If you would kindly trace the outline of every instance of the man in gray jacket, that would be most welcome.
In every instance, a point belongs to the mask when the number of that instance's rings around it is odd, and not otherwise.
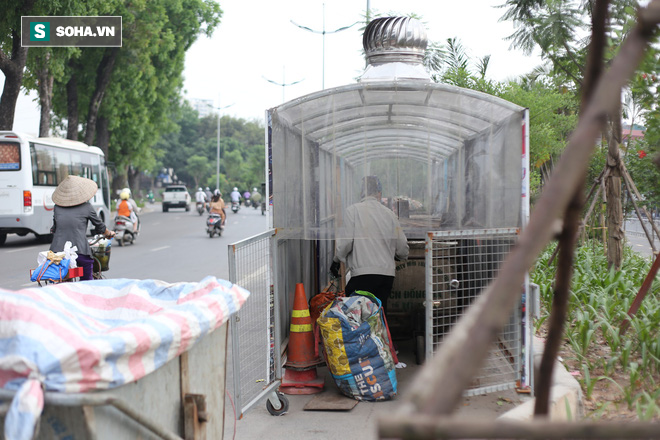
[[[336,241],[335,255],[330,270],[334,276],[339,276],[340,261],[345,263],[350,272],[351,277],[346,287],[347,296],[357,290],[365,290],[375,295],[382,302],[383,312],[387,312],[387,300],[391,292],[395,275],[395,260],[407,260],[409,250],[407,240],[396,216],[391,210],[381,204],[382,186],[377,176],[365,176],[362,182],[362,201],[348,207],[344,217],[344,224]]]

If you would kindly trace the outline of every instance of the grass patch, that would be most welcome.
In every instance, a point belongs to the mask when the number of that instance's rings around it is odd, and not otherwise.
[[[562,355],[568,370],[580,372],[580,381],[593,417],[619,419],[660,420],[660,277],[657,277],[636,315],[630,319],[630,326],[625,334],[620,333],[621,322],[628,317],[627,312],[650,269],[651,261],[625,247],[623,264],[620,271],[608,270],[604,249],[600,243],[593,241],[576,249],[574,268]],[[530,276],[532,281],[540,286],[542,315],[536,327],[541,336],[552,304],[556,260],[551,264],[547,264],[556,244],[552,244],[540,257]]]

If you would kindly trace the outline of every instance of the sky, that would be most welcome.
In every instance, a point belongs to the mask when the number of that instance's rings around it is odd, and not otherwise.
[[[212,37],[200,36],[187,53],[184,75],[184,97],[191,99],[211,99],[223,115],[246,119],[264,121],[265,110],[301,96],[321,90],[354,83],[364,70],[365,62],[361,52],[366,0],[252,0],[221,0],[222,18]],[[511,22],[498,22],[505,10],[494,8],[506,0],[464,0],[460,1],[434,0],[369,0],[372,16],[390,13],[401,15],[416,14],[425,23],[429,41],[443,42],[455,36],[474,60],[491,54],[487,77],[501,81],[528,73],[541,62],[538,56],[524,56],[519,50],[511,50],[505,38],[515,32]],[[22,96],[18,103],[14,129],[30,133],[38,132],[38,105],[29,97]],[[332,32],[357,22],[354,26],[340,32]],[[310,28],[318,33],[302,29],[295,24]]]

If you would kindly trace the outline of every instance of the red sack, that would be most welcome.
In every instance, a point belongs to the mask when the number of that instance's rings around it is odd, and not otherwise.
[[[322,346],[323,344],[320,338],[319,331],[317,324],[317,320],[324,309],[336,299],[336,298],[344,296],[344,292],[338,292],[337,286],[335,284],[335,280],[331,280],[330,283],[325,290],[316,295],[310,299],[309,310],[312,321],[313,331],[315,339],[315,356],[319,356],[323,351]]]
[[[344,296],[344,292],[338,292],[334,280],[332,280],[326,289],[313,297],[310,300],[309,310],[312,321],[315,324],[320,315],[325,308],[337,298]]]

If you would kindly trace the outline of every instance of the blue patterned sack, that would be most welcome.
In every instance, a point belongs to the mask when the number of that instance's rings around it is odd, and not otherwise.
[[[397,394],[397,383],[394,363],[382,314],[382,308],[379,300],[369,292],[357,291],[356,295],[338,298],[323,311],[317,322],[322,336],[328,367],[338,387],[342,393],[357,400],[375,401],[380,400],[389,400]]]

